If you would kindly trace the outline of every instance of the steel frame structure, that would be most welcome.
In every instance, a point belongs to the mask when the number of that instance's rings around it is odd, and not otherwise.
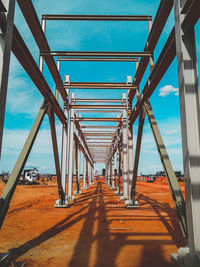
[[[138,207],[136,196],[136,185],[144,122],[146,114],[150,124],[157,148],[170,188],[181,229],[186,241],[186,247],[178,249],[178,254],[171,256],[181,266],[189,267],[200,266],[200,194],[199,185],[200,163],[200,105],[195,36],[194,28],[200,16],[200,0],[161,0],[157,13],[153,22],[151,16],[109,15],[43,15],[41,25],[31,0],[17,0],[19,6],[39,49],[40,60],[38,66],[35,61],[14,23],[15,0],[0,0],[0,27],[1,31],[0,68],[0,156],[2,144],[10,57],[12,51],[44,98],[44,99],[35,121],[2,195],[0,199],[0,227],[3,223],[20,176],[35,140],[45,115],[48,114],[51,133],[58,187],[58,197],[55,207],[68,207],[76,194],[81,194],[80,187],[80,176],[81,152],[83,160],[83,190],[87,189],[93,181],[95,163],[104,163],[106,171],[105,176],[106,183],[124,200],[127,207]],[[140,52],[86,51],[51,51],[45,35],[46,22],[51,20],[110,21],[146,21],[150,29],[144,51]],[[149,100],[167,70],[177,55],[180,102],[184,174],[186,193],[185,201],[178,184]],[[60,62],[77,61],[129,62],[136,63],[136,71],[133,82],[128,79],[126,83],[73,82],[63,81],[59,72]],[[122,99],[84,99],[76,98],[74,92],[69,96],[70,89],[126,89],[128,94],[122,94]],[[154,65],[154,51],[162,33],[174,5],[175,25]],[[62,138],[61,167],[60,166],[55,124],[55,114],[63,126]],[[56,92],[54,96],[43,74],[43,66],[45,62],[55,83]],[[80,113],[117,113],[116,117],[82,117]],[[133,160],[133,125],[139,116],[139,122],[135,152],[135,157]],[[149,64],[151,72],[143,89],[139,94],[139,86]],[[96,122],[115,123],[115,126],[84,125],[85,122]],[[76,168],[76,193],[72,194],[74,164]],[[58,102],[58,91],[63,101],[62,109]],[[135,106],[131,107],[135,94],[137,98]],[[115,177],[114,170],[115,162],[117,166],[117,177]],[[123,196],[120,187],[121,180],[123,184]],[[105,131],[111,128],[115,131]],[[54,58],[57,57],[57,66]],[[66,188],[66,175],[67,177],[67,191]]]

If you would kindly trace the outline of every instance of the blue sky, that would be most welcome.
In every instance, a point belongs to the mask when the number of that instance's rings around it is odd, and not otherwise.
[[[147,22],[83,22],[79,21],[75,22],[60,22],[48,21],[46,33],[51,50],[88,51],[143,51],[148,34],[148,29]],[[5,122],[2,157],[0,164],[0,171],[11,171],[17,159],[42,102],[42,97],[13,55],[11,55],[11,62]],[[153,94],[151,101],[156,118],[175,170],[182,170],[181,131],[180,131],[178,86],[176,58]],[[112,0],[108,1],[78,0],[74,1],[68,0],[51,1],[47,0],[32,0],[40,19],[42,14],[115,14],[152,15],[154,19],[160,1],[156,0],[151,1],[147,0]],[[126,82],[126,75],[135,75],[135,63],[130,63],[82,62],[61,62],[61,75],[63,79],[65,74],[69,74],[72,81]],[[40,172],[55,172],[52,150],[50,133],[47,116],[44,121],[34,146],[27,163],[27,167],[36,166]],[[139,168],[139,172],[147,173],[162,170],[161,164],[147,119],[146,118],[145,123],[141,154],[141,158]],[[38,63],[39,51],[20,11],[16,6],[15,23],[26,42],[32,54]],[[95,98],[120,98],[123,91],[115,90],[76,90],[76,97]],[[172,12],[155,51],[155,60],[156,60],[174,24],[173,11]],[[44,70],[45,77],[53,91],[55,86],[45,65]],[[61,142],[61,125],[56,119],[58,143],[60,150]],[[149,68],[148,68],[141,83],[141,91],[149,74]],[[134,134],[134,143],[137,135],[137,120],[133,128]],[[96,168],[101,169],[102,165],[97,165]],[[61,107],[62,102],[60,98]]]

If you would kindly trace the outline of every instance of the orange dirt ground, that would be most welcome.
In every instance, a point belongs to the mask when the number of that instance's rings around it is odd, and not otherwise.
[[[175,266],[170,259],[170,253],[177,253],[177,248],[184,245],[184,241],[181,234],[179,226],[173,207],[173,202],[167,185],[161,185],[152,183],[138,182],[137,187],[138,192],[137,197],[140,204],[140,208],[132,210],[124,208],[124,202],[120,202],[120,198],[114,195],[114,191],[110,190],[101,178],[98,182],[94,182],[88,190],[82,192],[82,195],[76,197],[76,201],[72,203],[70,208],[62,209],[54,208],[55,201],[57,198],[57,187],[55,183],[49,183],[48,185],[28,186],[18,186],[10,207],[9,211],[0,233],[0,252],[5,252],[11,249],[11,253],[17,262],[26,262],[26,266],[93,267],[97,267],[102,266],[107,267],[145,267],[149,266],[154,267],[166,267]],[[0,184],[0,191],[4,189],[4,184]]]

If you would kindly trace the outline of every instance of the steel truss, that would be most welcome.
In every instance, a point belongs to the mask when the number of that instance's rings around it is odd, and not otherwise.
[[[2,226],[19,179],[37,135],[45,115],[48,114],[51,133],[58,187],[58,197],[55,207],[68,207],[73,200],[75,195],[81,194],[80,181],[81,158],[83,162],[83,190],[85,190],[92,184],[94,176],[94,163],[105,163],[105,181],[111,189],[116,189],[115,193],[121,196],[121,200],[125,200],[125,205],[129,208],[139,208],[136,196],[137,189],[136,185],[145,116],[147,116],[168,182],[175,205],[175,208],[181,228],[186,240],[187,247],[180,248],[177,255],[173,255],[173,259],[181,266],[200,266],[200,227],[200,194],[199,185],[200,163],[200,116],[200,105],[197,69],[196,46],[194,28],[200,16],[200,0],[162,0],[153,23],[151,16],[115,15],[43,15],[41,25],[31,0],[17,0],[18,4],[39,49],[40,60],[38,66],[35,61],[14,23],[15,0],[1,0],[0,5],[0,25],[1,31],[0,70],[0,155],[2,145],[10,56],[11,50],[40,92],[44,99],[35,121],[2,195],[0,199],[0,226]],[[146,21],[150,29],[144,51],[140,52],[84,51],[51,51],[45,34],[46,22],[51,20],[110,21]],[[186,188],[186,200],[184,200],[175,175],[149,100],[167,70],[176,56],[178,60],[181,120],[184,165],[184,176]],[[136,63],[136,71],[133,81],[130,75],[125,83],[71,82],[67,75],[64,82],[59,72],[60,64],[68,61],[127,62]],[[114,99],[88,99],[76,98],[75,92],[69,95],[70,89],[126,89],[128,94],[122,94],[122,98]],[[175,25],[154,65],[154,51],[174,5]],[[60,167],[55,124],[55,114],[63,125],[62,136],[61,166]],[[43,66],[44,60],[55,83],[55,96],[43,75]],[[135,153],[133,153],[133,125],[139,116],[139,121]],[[148,65],[150,65],[150,74],[141,93],[139,91],[140,84]],[[81,113],[103,113],[102,117],[83,117]],[[76,192],[72,193],[74,166],[76,175]],[[84,124],[85,122],[105,122],[104,126]],[[59,93],[63,101],[62,109],[58,102]],[[114,113],[118,116],[105,117],[104,113]],[[136,94],[136,104],[132,108],[132,102]],[[115,176],[115,163],[117,170],[117,176]],[[124,185],[121,193],[121,181]],[[57,56],[57,64],[54,60]]]

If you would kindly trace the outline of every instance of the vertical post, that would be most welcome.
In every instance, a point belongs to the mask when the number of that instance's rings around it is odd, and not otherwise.
[[[87,188],[89,186],[89,182],[88,173],[88,159],[86,159],[86,174],[87,184]]]
[[[89,186],[91,186],[91,182],[92,174],[91,176],[92,168],[90,161],[89,164],[89,169],[88,173],[89,171],[88,177],[89,175]]]
[[[139,117],[138,131],[137,135],[136,148],[134,164],[133,177],[132,183],[131,192],[132,205],[136,207],[138,206],[138,202],[135,200],[136,192],[136,184],[138,172],[139,161],[140,155],[141,146],[142,138],[143,129],[145,117],[143,110],[142,108],[142,110]]]
[[[85,155],[83,155],[83,185],[82,189],[85,190],[87,189],[86,180],[86,167],[87,161]]]
[[[108,175],[107,184],[109,187],[110,181],[110,161],[108,159]]]
[[[118,143],[117,154],[117,189],[115,193],[117,195],[121,196],[122,194],[120,190],[120,186],[121,170],[121,152],[120,143]]]
[[[55,88],[55,97],[58,102],[59,94],[59,90],[57,89],[57,85]],[[59,72],[60,70],[60,62],[61,61],[57,60],[57,68]]]
[[[184,18],[184,14],[182,14],[182,9],[186,1],[184,0],[174,0],[175,24],[175,32],[177,56],[178,68],[179,90],[180,109],[181,117],[182,146],[183,152],[183,161],[186,199],[186,215],[188,232],[187,245],[189,247],[179,249],[178,254],[176,258],[179,263],[182,263],[182,266],[200,266],[200,229],[199,225],[200,219],[200,184],[199,180],[200,174],[200,110],[199,87],[197,64],[195,32],[194,26],[187,26],[187,28],[182,27],[182,23]]]
[[[113,190],[117,189],[115,187],[115,165],[114,154],[111,160],[112,162],[112,184],[111,189]]]
[[[130,126],[128,122],[128,146],[129,158],[128,156],[129,160],[129,192],[128,199],[125,203],[126,205],[130,205],[131,203],[131,190],[133,178],[133,167],[134,163],[133,156],[133,129],[132,125]],[[132,103],[129,102],[128,107],[128,111],[131,112],[132,112]]]
[[[68,200],[73,200],[72,193],[73,174],[74,167],[73,160],[74,140],[74,119],[75,111],[76,110],[72,109],[70,111],[70,121],[69,138],[69,147],[68,164],[68,175],[67,192],[67,196]],[[71,103],[72,105],[75,101],[75,96],[73,92],[71,95]]]
[[[7,93],[8,79],[9,74],[10,58],[12,41],[13,27],[14,18],[15,6],[15,0],[10,0],[8,1],[2,0],[3,5],[4,3],[5,9],[8,11],[2,12],[6,17],[7,23],[5,30],[1,28],[0,29],[0,157],[1,159],[1,155],[3,136],[4,123],[6,104]]]
[[[66,102],[64,102],[64,113],[67,119],[65,124],[63,124],[62,135],[62,142],[61,159],[61,173],[62,185],[64,193],[65,195],[66,193],[66,183],[67,165],[67,155],[68,143],[67,145],[68,137],[68,106]]]
[[[74,195],[81,195],[80,186],[80,165],[81,153],[80,148],[78,142],[76,145],[76,192],[75,190]]]
[[[105,164],[105,183],[107,183],[107,161]]]
[[[153,50],[152,52],[151,50],[152,54],[149,60],[150,70],[151,73],[154,67],[154,55]],[[148,28],[149,34],[150,34],[152,26],[152,20],[149,20],[148,23]]]
[[[57,140],[56,134],[55,121],[54,113],[52,109],[49,109],[48,113],[50,125],[51,131],[52,142],[53,146],[53,150],[55,165],[57,178],[58,188],[59,199],[56,203],[55,207],[57,207],[59,205],[68,205],[68,203],[65,203],[65,195],[62,187],[61,178],[60,166],[59,159],[58,151]]]
[[[124,170],[123,181],[123,196],[119,199],[123,200],[127,200],[128,198],[128,181],[129,177],[128,173],[129,167],[129,162],[128,153],[129,155],[128,148],[128,137],[127,124],[128,114],[127,109],[123,109],[122,122],[123,122],[122,129],[123,133],[122,138],[123,160],[123,166]],[[126,105],[127,103],[126,104],[127,99],[126,98],[126,94],[123,94],[122,99],[122,104]]]

